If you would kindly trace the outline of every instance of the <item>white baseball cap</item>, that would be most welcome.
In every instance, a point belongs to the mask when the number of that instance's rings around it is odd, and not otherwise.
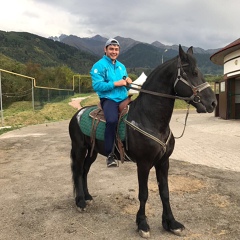
[[[106,47],[110,45],[118,45],[120,48],[120,45],[118,41],[116,39],[110,38],[110,40],[109,38],[105,44],[105,48]]]

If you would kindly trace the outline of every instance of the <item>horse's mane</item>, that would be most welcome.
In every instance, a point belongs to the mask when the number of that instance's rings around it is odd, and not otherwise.
[[[150,84],[152,84],[154,78],[158,77],[163,74],[167,72],[167,71],[170,72],[174,71],[175,68],[177,70],[176,66],[173,64],[176,60],[176,65],[177,63],[178,56],[177,56],[173,58],[169,60],[168,60],[162,64],[161,64],[154,69],[149,75],[144,83],[143,82],[142,88],[144,89]]]
[[[177,70],[177,67],[179,56],[178,54],[177,56],[169,60],[168,60],[154,69],[147,78],[142,87],[144,90],[150,83],[152,86],[153,80],[154,78],[158,78],[160,75],[161,79],[158,80],[161,81],[162,81],[163,78],[169,74],[167,73],[172,73],[172,72]],[[189,71],[194,72],[197,66],[197,62],[195,58],[192,54],[186,53],[185,53],[184,57],[185,57],[181,64],[188,64],[189,66]],[[173,63],[176,62],[176,64]]]

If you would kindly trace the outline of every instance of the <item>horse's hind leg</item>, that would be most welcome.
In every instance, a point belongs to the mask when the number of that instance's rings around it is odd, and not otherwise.
[[[93,199],[88,190],[87,179],[88,173],[90,169],[91,165],[95,160],[97,156],[97,152],[93,151],[93,153],[91,157],[90,154],[90,149],[84,148],[86,147],[75,146],[72,144],[71,156],[72,162],[71,166],[72,172],[72,177],[74,185],[75,199],[76,204],[79,209],[84,211],[86,207],[86,203],[92,200]]]
[[[169,159],[165,160],[167,161],[163,161],[159,163],[159,164],[155,166],[156,172],[157,181],[158,181],[159,192],[162,202],[163,207],[162,220],[162,225],[165,230],[170,231],[177,235],[181,235],[184,229],[185,229],[184,225],[177,221],[176,221],[174,217],[171,209],[169,196],[168,177],[169,163]]]
[[[72,164],[71,162],[72,177],[74,190],[75,196],[75,202],[78,208],[83,209],[83,211],[86,207],[86,204],[84,191],[83,186],[83,168],[85,156],[87,152],[87,149],[85,148],[81,148],[73,143],[72,142],[71,156]]]
[[[83,177],[83,189],[85,197],[85,201],[89,204],[91,203],[93,199],[91,195],[89,194],[88,187],[88,183],[87,179],[90,168],[92,164],[96,159],[97,155],[97,152],[95,151],[94,150],[91,156],[91,150],[89,147],[87,154],[87,155],[84,162]]]

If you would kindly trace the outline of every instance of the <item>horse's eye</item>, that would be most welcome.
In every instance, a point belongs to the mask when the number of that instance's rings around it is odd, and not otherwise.
[[[198,75],[198,71],[196,70],[193,71],[193,76],[197,77]]]

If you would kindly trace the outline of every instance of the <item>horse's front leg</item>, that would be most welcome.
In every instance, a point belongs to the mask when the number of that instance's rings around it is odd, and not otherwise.
[[[140,206],[138,212],[137,211],[136,221],[138,228],[139,233],[141,237],[146,238],[150,237],[150,228],[147,222],[145,212],[145,208],[148,197],[148,183],[149,171],[151,170],[145,167],[147,166],[143,165],[138,165],[137,172],[138,172],[138,176],[139,192],[138,197],[140,202]]]
[[[162,220],[162,225],[165,230],[170,231],[177,235],[182,235],[183,230],[185,229],[184,225],[177,221],[175,219],[172,212],[170,204],[169,192],[168,181],[169,160],[169,159],[166,160],[161,162],[157,165],[155,166],[156,172],[157,181],[158,181],[159,192],[161,199],[163,207]]]

